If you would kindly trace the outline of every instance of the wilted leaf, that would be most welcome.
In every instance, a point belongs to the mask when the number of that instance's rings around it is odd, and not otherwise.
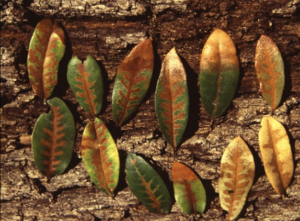
[[[120,163],[118,151],[115,143],[110,133],[104,123],[100,119],[96,118],[94,124],[93,122],[89,122],[86,127],[83,134],[81,148],[81,153],[84,164],[87,171],[92,180],[97,187],[102,191],[111,196],[112,196],[115,189],[118,183],[119,177]]]
[[[64,32],[60,26],[57,22],[53,23],[50,19],[44,19],[37,25],[30,42],[28,54],[28,62],[27,60],[29,78],[34,92],[41,98],[46,99],[51,96],[53,90],[57,83],[57,75],[59,63],[63,56],[65,51],[65,39]]]
[[[189,99],[188,94],[188,90],[185,71],[181,61],[176,52],[174,47],[166,56],[163,62],[159,78],[157,83],[155,97],[155,108],[156,114],[160,127],[165,138],[170,145],[175,149],[180,142],[186,127],[188,118]]]
[[[255,57],[255,66],[256,72],[260,85],[260,90],[264,98],[274,111],[279,104],[282,96],[285,81],[284,72],[284,66],[280,51],[276,45],[272,40],[272,39],[264,35],[262,35],[257,43]]]
[[[165,214],[169,212],[171,207],[171,198],[168,190],[160,176],[157,173],[144,159],[132,153],[127,154],[125,169],[126,169],[127,180],[130,188],[133,193],[138,199],[141,202],[148,208],[150,212],[159,213],[165,213]]]
[[[201,59],[200,64],[200,73],[199,77],[200,89],[201,98],[205,109],[211,116],[214,119],[222,115],[230,104],[234,96],[237,87],[239,76],[239,63],[238,58],[236,54],[236,49],[234,44],[231,38],[223,31],[217,28],[209,37],[206,42],[202,51]]]
[[[264,116],[261,122],[262,127],[259,132],[259,142],[260,148],[262,155],[263,162],[266,174],[276,192],[283,196],[284,191],[290,182],[292,177],[294,168],[293,163],[293,159],[289,139],[285,129],[277,120],[270,116]]]
[[[219,183],[219,191],[221,207],[228,212],[227,219],[231,220],[237,217],[241,211],[244,205],[249,191],[253,182],[255,170],[255,166],[253,156],[246,143],[240,137],[236,137],[228,146],[225,150],[221,160],[221,165]]]
[[[135,46],[131,52],[124,60],[118,69],[114,84],[112,96],[112,106],[113,116],[114,120],[118,126],[123,125],[130,117],[137,108],[143,99],[149,87],[150,81],[152,76],[153,68],[153,63],[154,57],[153,52],[152,41],[148,39]]]
[[[189,168],[183,164],[178,162],[174,162],[172,170],[174,193],[176,201],[179,207],[185,214],[189,215],[192,213],[203,213],[206,205],[206,193],[204,188],[200,180],[194,172]]]
[[[70,61],[68,65],[67,79],[72,90],[77,100],[84,110],[90,113],[97,114],[100,112],[102,106],[103,94],[103,83],[100,69],[96,60],[92,56],[88,55],[86,60],[82,63],[77,56],[73,57]]]
[[[40,172],[45,175],[49,178],[54,175],[61,174],[67,167],[71,160],[73,152],[75,135],[75,125],[74,120],[72,114],[68,108],[62,100],[56,97],[52,98],[53,99],[48,100],[48,104],[51,105],[51,111],[47,114],[42,114],[38,119],[35,124],[33,131],[32,140],[32,145],[35,163]]]

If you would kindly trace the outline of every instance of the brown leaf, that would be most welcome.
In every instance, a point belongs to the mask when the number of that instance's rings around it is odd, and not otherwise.
[[[266,174],[268,178],[276,192],[282,195],[284,194],[284,191],[290,182],[293,174],[294,165],[293,164],[293,159],[289,139],[285,129],[280,122],[279,122],[274,118],[270,116],[265,116],[260,123],[262,127],[259,132],[259,141],[260,149],[262,154],[263,162]]]
[[[247,145],[241,137],[236,137],[228,146],[225,150],[221,160],[221,169],[219,181],[219,191],[221,207],[228,212],[227,219],[231,220],[236,218],[239,214],[243,207],[245,203],[247,195],[250,189],[253,182],[254,177],[255,167],[253,156]]]

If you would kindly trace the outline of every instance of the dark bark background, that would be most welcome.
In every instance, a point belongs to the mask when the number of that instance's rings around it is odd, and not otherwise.
[[[208,0],[110,0],[35,0],[29,1],[21,0],[2,1],[1,9],[1,220],[195,220],[224,220],[226,214],[219,205],[218,180],[222,153],[231,140],[239,135],[245,140],[254,156],[256,168],[255,179],[243,210],[240,215],[240,220],[299,220],[300,214],[300,45],[300,0],[278,0],[267,1],[259,0],[214,1]],[[166,144],[159,129],[154,110],[154,97],[155,87],[163,58],[174,45],[187,71],[190,102],[190,109],[188,126],[181,146],[177,152],[175,159],[192,167],[200,176],[207,192],[207,209],[203,215],[185,216],[174,202],[170,213],[166,215],[153,214],[140,204],[130,190],[125,180],[124,163],[127,152],[134,152],[144,157],[163,177],[172,195],[171,169],[174,161],[173,149]],[[41,99],[35,96],[29,84],[26,61],[29,42],[36,24],[43,18],[56,19],[64,26],[67,38],[66,54],[60,65],[58,83],[52,95],[62,98],[71,110],[76,122],[77,135],[72,162],[66,171],[61,175],[53,177],[47,184],[46,178],[39,173],[34,163],[31,145],[19,139],[24,135],[30,135],[37,119],[41,114],[49,111],[49,106],[45,105]],[[114,200],[108,197],[93,185],[83,165],[80,155],[80,145],[82,135],[86,122],[93,117],[81,109],[67,83],[66,72],[68,62],[74,54],[83,59],[89,54],[96,58],[102,70],[104,80],[105,102],[99,117],[105,121],[117,144],[121,162],[120,180]],[[258,145],[258,134],[262,117],[272,112],[260,94],[254,67],[254,54],[257,41],[262,34],[266,34],[273,39],[281,51],[285,65],[286,83],[281,105],[272,114],[286,127],[290,140],[294,159],[295,171],[291,182],[283,199],[274,191],[265,174]],[[210,129],[210,116],[206,113],[200,100],[198,80],[200,54],[206,40],[215,28],[221,28],[231,36],[237,48],[240,65],[240,79],[235,98],[229,108],[223,116],[215,120]],[[118,66],[134,46],[148,36],[153,40],[155,55],[155,71],[150,88],[142,104],[128,124],[118,129],[112,120],[111,97],[114,77]]]

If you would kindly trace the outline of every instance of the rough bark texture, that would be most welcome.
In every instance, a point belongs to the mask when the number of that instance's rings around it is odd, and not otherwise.
[[[35,0],[31,1],[15,0],[8,2],[3,0],[1,11],[1,191],[1,216],[2,220],[129,220],[191,220],[195,219],[212,220],[224,220],[226,214],[220,207],[218,191],[218,181],[221,157],[225,148],[233,138],[239,135],[245,140],[254,155],[256,167],[255,179],[244,208],[239,217],[244,220],[297,220],[300,216],[300,50],[300,0],[279,0],[265,1],[247,0],[243,1],[179,0],[119,0],[115,1],[103,0]],[[200,175],[207,192],[207,208],[203,215],[185,216],[174,202],[171,213],[165,215],[153,214],[140,204],[131,192],[126,182],[124,170],[126,152],[135,152],[145,157],[163,177],[172,195],[171,170],[174,157],[172,148],[166,144],[159,129],[154,110],[154,90],[163,58],[174,45],[181,58],[187,72],[190,101],[191,105],[188,126],[181,146],[177,152],[176,159],[189,165]],[[61,175],[54,177],[48,182],[38,171],[34,163],[31,146],[20,141],[21,135],[30,135],[39,115],[49,111],[49,107],[34,94],[29,83],[26,64],[28,45],[37,22],[46,17],[58,20],[64,26],[67,37],[67,47],[65,56],[60,66],[58,83],[52,95],[62,98],[71,110],[76,121],[77,135],[73,159],[67,171]],[[99,117],[105,121],[117,144],[121,159],[121,173],[115,199],[111,199],[94,186],[84,168],[80,155],[80,146],[83,130],[88,119],[93,119],[78,104],[66,80],[66,67],[73,54],[83,59],[89,54],[96,58],[101,67],[105,84],[105,103]],[[258,145],[258,134],[262,117],[270,113],[271,109],[261,96],[254,68],[254,56],[256,43],[261,34],[266,34],[274,40],[280,49],[285,63],[286,85],[281,104],[272,114],[287,128],[291,143],[295,167],[294,175],[283,199],[274,191],[265,174]],[[205,111],[199,97],[197,81],[201,51],[206,40],[214,28],[221,28],[231,36],[237,48],[241,73],[238,90],[232,104],[224,115],[214,121],[211,129],[209,116]],[[117,128],[112,120],[111,97],[114,77],[118,66],[135,44],[147,37],[153,38],[155,54],[155,69],[150,89],[143,102],[130,122],[121,128]]]

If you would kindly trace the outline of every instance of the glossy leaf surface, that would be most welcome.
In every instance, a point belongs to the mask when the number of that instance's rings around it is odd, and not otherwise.
[[[29,47],[27,64],[28,68],[28,73],[31,85],[35,94],[44,99],[46,99],[51,96],[53,90],[57,83],[57,75],[59,63],[63,56],[65,51],[65,37],[64,32],[60,26],[57,22],[53,23],[50,19],[45,19],[38,23],[31,39]]]
[[[168,190],[164,182],[154,169],[142,158],[130,152],[127,156],[125,165],[127,180],[130,188],[133,193],[138,199],[141,202],[147,207],[150,212],[157,213],[165,213],[165,214],[169,212],[171,207],[171,198]]]
[[[176,52],[174,47],[166,56],[163,62],[159,78],[157,83],[155,97],[155,109],[157,118],[162,132],[164,137],[171,146],[175,149],[180,142],[186,127],[188,118],[189,99],[188,94],[188,90],[185,70],[179,57]]]
[[[194,172],[188,167],[183,164],[178,162],[174,162],[172,170],[174,193],[176,201],[179,207],[185,214],[189,215],[193,213],[203,213],[206,205],[206,193],[204,188],[200,180]]]
[[[42,114],[38,119],[35,124],[33,131],[32,138],[32,145],[35,163],[40,172],[45,175],[49,178],[54,175],[61,174],[67,167],[71,160],[73,152],[75,135],[75,125],[74,120],[72,114],[68,108],[62,100],[56,97],[52,98],[53,99],[48,100],[48,104],[51,105],[51,111],[47,114]]]
[[[100,119],[96,118],[94,123],[89,121],[84,131],[82,139],[81,152],[82,158],[86,169],[89,175],[96,186],[102,191],[111,196],[112,196],[115,189],[118,183],[119,177],[120,163],[118,151],[115,143],[110,133],[104,123]]]
[[[238,58],[236,54],[236,49],[234,44],[231,38],[223,31],[217,28],[209,37],[206,42],[202,51],[201,59],[200,64],[200,73],[199,77],[200,91],[202,101],[205,109],[211,116],[214,119],[222,115],[230,104],[234,96],[237,86],[239,78],[239,63]]]
[[[219,181],[219,193],[221,206],[224,210],[228,211],[227,219],[231,220],[237,217],[241,211],[244,205],[249,191],[253,182],[254,178],[255,170],[255,166],[253,156],[246,143],[240,137],[236,137],[228,146],[225,150],[222,157],[221,161],[221,165]]]
[[[284,64],[282,59],[281,54],[278,48],[271,38],[264,35],[262,35],[257,43],[255,57],[255,66],[256,72],[260,85],[260,90],[264,98],[273,110],[278,106],[281,100],[285,82],[284,69]]]
[[[267,176],[275,191],[281,195],[283,195],[286,188],[290,182],[292,177],[294,168],[291,148],[288,136],[285,129],[279,121],[270,116],[264,116],[261,122],[262,127],[259,132],[259,143],[263,161],[265,171]]]
[[[119,67],[116,76],[112,96],[112,106],[113,116],[114,120],[118,126],[122,125],[127,121],[137,108],[143,99],[149,87],[152,76],[153,68],[153,61],[154,59],[152,41],[148,39],[136,45],[128,56],[127,56]]]
[[[102,106],[103,96],[103,82],[102,78],[101,71],[97,62],[92,56],[88,55],[86,60],[82,63],[77,56],[73,57],[70,61],[68,65],[67,79],[72,90],[77,100],[84,110],[90,113],[97,114],[100,112]]]

